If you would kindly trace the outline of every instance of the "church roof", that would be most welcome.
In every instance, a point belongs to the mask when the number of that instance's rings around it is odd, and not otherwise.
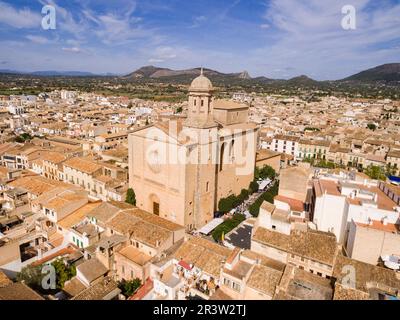
[[[203,71],[202,69],[201,72],[200,76],[199,76],[192,81],[189,91],[209,91],[213,90],[213,86],[211,82],[208,78],[204,76]]]
[[[213,104],[213,108],[216,109],[230,110],[235,109],[247,109],[249,108],[248,105],[229,100],[223,99],[217,99],[219,100],[215,100]]]

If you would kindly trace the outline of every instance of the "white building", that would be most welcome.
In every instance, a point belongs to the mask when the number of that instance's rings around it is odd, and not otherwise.
[[[275,151],[288,154],[288,155],[292,155],[295,158],[298,153],[299,146],[299,142],[300,138],[299,137],[283,135],[277,135],[272,139],[272,143],[270,145],[269,149]]]
[[[342,180],[331,178],[321,178],[314,181],[313,186],[314,195],[313,204],[314,210],[313,221],[319,230],[335,233],[339,243],[346,244],[350,227],[353,220],[356,223],[369,224],[373,221],[379,221],[383,223],[395,224],[399,224],[399,215],[400,209],[399,204],[395,202],[386,194],[372,181],[364,181],[363,183],[350,180]]]
[[[25,113],[25,107],[20,105],[20,106],[13,105],[9,105],[8,108],[8,112],[11,114],[16,115],[20,115],[24,113]]]

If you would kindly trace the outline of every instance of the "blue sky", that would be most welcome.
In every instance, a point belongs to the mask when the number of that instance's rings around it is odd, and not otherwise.
[[[338,79],[380,64],[400,61],[400,0],[188,0],[4,0],[0,0],[0,69],[31,71],[45,70],[107,72],[126,74],[146,64],[179,69],[203,66],[225,72],[238,72],[246,70],[253,76],[262,75],[273,78],[287,78],[304,74],[319,80]],[[56,8],[57,30],[42,30],[41,25],[41,9],[48,3]],[[343,5],[351,4],[356,8],[357,30],[344,30],[341,26]]]

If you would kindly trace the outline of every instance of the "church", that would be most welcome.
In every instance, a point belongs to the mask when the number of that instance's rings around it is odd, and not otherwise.
[[[250,183],[253,179],[254,173],[258,127],[248,121],[249,105],[226,100],[218,100],[213,97],[214,88],[211,82],[201,71],[201,75],[194,79],[189,89],[187,117],[170,120],[137,129],[129,135],[129,185],[135,192],[138,207],[185,227],[188,232],[200,228],[214,218],[214,212],[218,210],[218,201],[232,194],[239,195],[242,189],[248,189]]]

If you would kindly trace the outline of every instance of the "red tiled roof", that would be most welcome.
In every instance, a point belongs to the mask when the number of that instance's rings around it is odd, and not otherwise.
[[[356,225],[363,227],[370,228],[382,231],[393,233],[398,233],[399,231],[399,225],[389,223],[385,225],[381,221],[373,220],[371,225],[367,224],[361,223],[356,222]]]
[[[281,195],[277,195],[274,199],[275,200],[287,203],[290,207],[292,211],[294,211],[303,212],[305,206],[303,202],[299,200],[291,198],[286,197]]]
[[[128,300],[142,300],[153,288],[153,282],[149,277],[144,284],[140,287],[134,295],[128,298]]]
[[[182,260],[177,264],[184,268],[190,271],[192,268],[189,264]]]
[[[34,266],[39,266],[59,256],[63,256],[65,255],[74,253],[77,249],[76,249],[71,245],[66,248],[60,250],[40,260],[38,260],[31,264]]]

